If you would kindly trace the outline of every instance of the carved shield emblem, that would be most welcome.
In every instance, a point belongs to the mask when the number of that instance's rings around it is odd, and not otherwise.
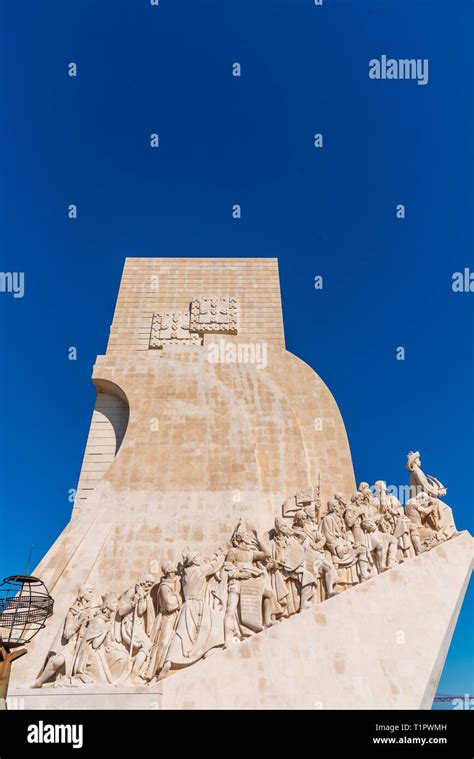
[[[305,552],[303,546],[296,541],[292,541],[287,547],[284,552],[281,560],[287,570],[294,571],[304,563],[305,559]]]
[[[196,298],[191,301],[190,310],[190,328],[191,332],[208,333],[237,334],[237,299],[232,297],[215,297],[211,298]]]
[[[263,585],[264,581],[262,577],[259,577],[241,581],[240,592],[240,616],[242,625],[254,631],[259,631],[263,629],[262,610],[262,603]]]
[[[153,314],[149,348],[162,348],[168,344],[200,344],[201,342],[199,335],[191,334],[189,328],[190,320],[189,313],[185,312],[164,312]]]

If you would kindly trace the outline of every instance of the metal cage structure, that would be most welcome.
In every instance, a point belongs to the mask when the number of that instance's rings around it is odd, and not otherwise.
[[[29,575],[16,575],[5,578],[0,586],[0,644],[9,650],[26,645],[45,625],[46,619],[53,614],[54,601],[43,582],[39,578]]]

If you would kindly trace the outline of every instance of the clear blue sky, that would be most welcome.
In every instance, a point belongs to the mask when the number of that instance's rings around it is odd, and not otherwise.
[[[347,424],[357,479],[406,483],[405,458],[408,449],[422,450],[424,469],[446,483],[459,527],[473,530],[473,293],[453,293],[452,273],[473,266],[473,89],[472,36],[474,5],[470,0],[394,0],[327,0],[318,8],[309,0],[163,0],[154,8],[145,0],[25,0],[13,3],[2,0],[0,41],[1,270],[25,272],[25,298],[0,293],[2,518],[0,577],[23,569],[33,543],[32,568],[37,564],[70,517],[69,490],[76,487],[94,399],[90,373],[97,354],[104,353],[125,256],[275,256],[279,257],[287,347],[317,370],[334,394]],[[473,638],[474,634],[473,590],[463,609],[440,687],[443,692],[474,694]],[[429,58],[429,83],[369,80],[368,60],[384,54],[398,58]],[[313,133],[324,133],[324,149],[313,148]],[[397,203],[406,204],[406,220],[394,218]],[[160,149],[148,147],[151,132],[160,134]],[[69,203],[78,205],[78,220],[66,218]],[[242,78],[231,77],[232,62],[242,63]],[[317,274],[324,276],[324,289],[316,292],[312,283]],[[78,63],[78,78],[66,76],[69,62]],[[233,203],[242,205],[242,219],[230,217]],[[68,346],[77,346],[78,361],[68,361]],[[406,360],[396,361],[396,347],[405,347]]]

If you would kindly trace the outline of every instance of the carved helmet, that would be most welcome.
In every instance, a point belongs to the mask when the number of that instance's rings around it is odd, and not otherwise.
[[[410,451],[407,455],[407,460],[406,469],[409,471],[413,471],[414,465],[415,465],[415,461],[420,458],[420,452],[418,451],[412,452],[414,451]]]

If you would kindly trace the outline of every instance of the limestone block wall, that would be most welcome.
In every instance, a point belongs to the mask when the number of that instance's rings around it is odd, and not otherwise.
[[[152,314],[164,310],[186,311],[192,298],[232,295],[239,300],[239,338],[266,341],[284,347],[284,335],[277,259],[265,258],[127,258],[125,264],[106,355],[127,355],[133,352],[147,352]]]

